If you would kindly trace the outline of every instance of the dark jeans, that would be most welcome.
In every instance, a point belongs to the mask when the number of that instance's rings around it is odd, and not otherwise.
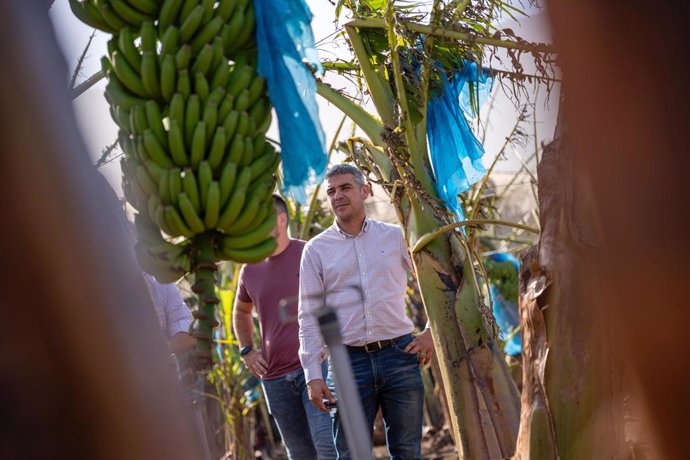
[[[369,353],[362,351],[348,351],[368,425],[372,431],[377,410],[381,408],[386,431],[386,437],[390,458],[396,460],[408,460],[421,459],[421,439],[422,433],[424,388],[419,367],[417,354],[402,351],[412,340],[412,335],[405,335],[390,346],[377,352]],[[334,410],[334,420],[333,427],[338,459],[350,459],[342,424],[337,410]],[[334,387],[331,372],[327,383],[333,391]]]
[[[309,401],[303,370],[301,369],[280,378],[261,381],[265,393],[269,412],[275,420],[288,453],[288,458],[296,460],[316,460],[317,456],[322,460],[332,460],[336,458],[332,432],[332,423],[330,415],[319,410]],[[327,374],[327,366],[325,361],[323,364],[324,378]]]

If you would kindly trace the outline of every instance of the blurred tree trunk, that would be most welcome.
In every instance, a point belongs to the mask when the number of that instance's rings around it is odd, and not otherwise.
[[[117,198],[100,187],[98,174],[91,164],[78,131],[66,85],[67,70],[49,20],[45,0],[0,2],[0,27],[3,31],[0,53],[9,65],[0,73],[0,204],[3,214],[0,235],[2,309],[4,325],[0,340],[1,423],[0,438],[0,458],[103,459],[197,459],[199,450],[175,377],[150,299],[138,269],[126,255],[130,252],[116,217],[106,202]]]
[[[641,394],[664,456],[670,459],[690,459],[690,444],[688,440],[688,415],[690,411],[690,356],[687,352],[690,311],[688,307],[688,280],[690,276],[690,180],[690,158],[687,132],[690,125],[690,89],[686,77],[690,72],[690,43],[686,32],[690,16],[690,2],[669,0],[628,3],[583,0],[576,2],[550,0],[549,9],[569,102],[565,112],[575,173],[590,181],[594,204],[589,214],[600,221],[605,245],[588,267],[598,289],[590,310],[611,313],[624,351],[640,384]]]

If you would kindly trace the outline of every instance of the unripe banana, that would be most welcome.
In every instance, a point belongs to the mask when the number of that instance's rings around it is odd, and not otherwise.
[[[218,221],[220,206],[220,194],[218,182],[213,181],[209,186],[206,196],[206,201],[204,217],[204,224],[207,229],[214,229]]]
[[[140,75],[134,71],[120,51],[114,51],[111,56],[111,60],[113,71],[124,87],[136,95],[144,97],[147,96],[147,92],[144,87]]]
[[[239,168],[243,155],[244,157],[245,144],[245,140],[244,136],[239,135],[235,134],[232,139],[227,155],[227,161],[236,164]]]
[[[158,24],[159,30],[163,31],[172,25],[177,23],[177,19],[179,15],[183,2],[183,0],[165,0],[162,5],[158,17]]]
[[[201,24],[203,17],[204,13],[204,9],[202,5],[199,5],[195,7],[183,21],[180,27],[180,43],[189,43],[191,39]]]
[[[213,58],[213,49],[211,45],[205,45],[202,49],[197,56],[194,63],[192,67],[192,73],[200,72],[204,74],[208,72],[212,62]]]
[[[140,26],[144,22],[150,19],[149,16],[133,8],[121,0],[109,0],[111,6],[115,13],[121,17],[125,22],[134,26]]]
[[[216,15],[222,18],[224,22],[227,22],[230,18],[232,14],[237,3],[237,0],[219,0],[217,9],[216,10]]]
[[[235,135],[239,135],[244,136],[251,135],[250,130],[250,119],[249,115],[245,112],[239,112],[239,118],[237,127],[235,131]]]
[[[175,66],[174,57],[170,55],[166,55],[163,59],[161,67],[161,83],[160,85],[161,95],[165,101],[169,101],[174,93],[175,91],[175,86],[176,68]]]
[[[69,4],[72,11],[78,19],[86,24],[99,30],[113,34],[117,33],[117,29],[110,27],[104,20],[100,13],[93,4],[76,0],[69,0]]]
[[[185,97],[189,96],[191,92],[191,83],[188,70],[186,69],[178,70],[177,81],[177,86],[176,91],[181,94]]]
[[[270,256],[275,250],[277,246],[276,239],[271,237],[259,244],[250,248],[242,249],[221,248],[220,254],[230,260],[240,263],[244,263],[251,264],[259,262]]]
[[[158,185],[158,195],[160,199],[161,205],[169,205],[172,201],[170,195],[169,179],[170,177],[167,171],[161,176]],[[161,227],[164,231],[166,230],[162,227]],[[159,217],[154,215],[155,218]]]
[[[211,87],[216,88],[221,87],[225,87],[229,78],[230,72],[230,68],[229,63],[225,60],[221,60],[215,69],[211,79]]]
[[[119,31],[127,25],[125,21],[113,10],[110,4],[100,1],[96,2],[96,6],[103,20],[107,23],[109,27],[115,31]]]
[[[157,225],[155,218],[156,212],[162,205],[160,198],[157,194],[153,194],[149,196],[147,203],[147,214],[151,221]]]
[[[163,168],[170,168],[174,166],[174,164],[156,138],[150,129],[145,129],[143,135],[144,146],[148,158]]]
[[[236,37],[236,39],[233,43],[233,49],[242,49],[247,47],[254,42],[255,22],[256,19],[253,4],[249,4],[244,13],[245,22],[244,20],[241,30]]]
[[[178,195],[178,206],[181,214],[188,227],[195,233],[203,233],[205,230],[204,223],[199,216],[187,194],[183,192]]]
[[[229,235],[235,236],[243,234],[246,230],[251,228],[259,209],[261,201],[259,197],[250,195],[246,201],[246,203],[237,219],[230,225],[223,228],[224,232]]]
[[[222,239],[222,242],[225,248],[232,249],[243,249],[255,246],[268,238],[268,237],[275,227],[277,221],[275,211],[261,221],[251,232],[238,236],[227,236]]]
[[[238,35],[242,30],[242,25],[245,21],[244,8],[236,8],[232,15],[230,21],[226,23],[222,30],[221,35],[226,53],[231,54],[239,48],[234,44]]]
[[[199,0],[185,0],[181,9],[179,20],[178,22],[183,23],[199,4]],[[203,20],[203,15],[202,18]]]
[[[164,149],[168,147],[168,141],[165,129],[162,120],[162,115],[158,103],[152,100],[148,100],[145,105],[146,122],[158,141]]]
[[[149,176],[146,169],[143,165],[138,165],[136,171],[136,180],[142,190],[146,195],[150,195],[157,192],[157,185]]]
[[[151,17],[154,17],[159,14],[159,11],[161,7],[161,0],[124,0],[132,7]]]
[[[182,131],[177,120],[171,119],[170,122],[170,127],[168,131],[168,137],[171,155],[174,162],[177,166],[187,166],[189,163],[189,159],[186,152]]]
[[[226,132],[227,139],[231,139],[234,137],[235,133],[239,120],[240,115],[239,112],[231,111],[225,117],[222,125]],[[222,105],[219,112],[223,110]]]
[[[196,178],[194,171],[190,168],[185,168],[184,173],[182,179],[182,184],[183,190],[189,199],[196,213],[199,214],[201,211],[201,206],[200,195]]]
[[[178,49],[179,31],[175,26],[171,26],[166,29],[161,38],[161,48],[160,55],[164,56],[169,54],[174,56]]]
[[[155,54],[157,50],[156,41],[157,43],[157,33],[152,21],[145,21],[141,26],[141,47],[142,51],[146,51],[151,52]]]
[[[141,66],[141,56],[134,44],[134,36],[131,29],[128,26],[119,31],[117,38],[118,47],[127,60],[130,65],[133,69],[139,69]]]
[[[217,0],[201,0],[201,4],[204,9],[204,13],[202,19],[202,24],[208,23],[214,15],[215,10],[214,9],[215,4]]]
[[[148,124],[144,107],[142,105],[138,105],[133,107],[130,111],[130,128],[132,132],[138,134],[142,134],[148,128]]]
[[[237,165],[234,163],[228,162],[227,161],[223,167],[219,180],[220,194],[220,204],[221,208],[224,208],[229,198],[234,186],[237,173]]]
[[[199,72],[194,74],[194,92],[200,97],[201,101],[205,101],[208,97],[210,92],[210,88],[207,80],[203,74]]]
[[[238,164],[243,167],[249,166],[252,162],[254,158],[254,154],[253,141],[251,137],[244,137],[244,151],[241,159]]]
[[[197,168],[200,162],[205,158],[206,148],[206,125],[204,121],[200,121],[197,125],[193,133],[190,154],[190,161],[192,168]]]
[[[204,107],[204,111],[202,116],[202,120],[206,126],[206,139],[210,139],[217,125],[218,113],[218,103],[216,99],[209,97]]]
[[[141,58],[141,72],[142,82],[148,96],[154,98],[160,98],[160,88],[158,67],[158,63],[154,52],[144,51]]]
[[[246,65],[242,66],[235,65],[228,79],[227,86],[227,92],[235,97],[239,95],[241,91],[249,86],[254,76],[255,72],[254,68]]]
[[[210,149],[209,150],[208,161],[210,166],[213,171],[216,171],[221,164],[225,154],[225,148],[227,144],[227,140],[224,127],[220,126],[216,130],[213,136]]]
[[[177,122],[180,129],[184,128],[185,99],[181,93],[175,93],[171,99],[170,104],[168,111],[168,117],[170,122],[175,121]]]
[[[243,89],[236,97],[234,103],[234,110],[241,112],[243,112],[249,108],[250,98],[249,92],[247,89]]]
[[[265,95],[265,82],[264,78],[257,74],[247,89],[249,97],[249,106],[253,106],[259,99],[263,95]]]
[[[191,51],[191,47],[188,45],[182,45],[175,55],[175,60],[176,68],[179,70],[183,69],[187,69],[191,61],[192,54]]]
[[[194,38],[191,42],[192,51],[194,54],[200,51],[202,47],[209,43],[221,30],[224,24],[223,19],[217,16],[209,21]]]
[[[182,191],[182,185],[181,170],[178,168],[173,168],[168,171],[169,177],[168,181],[169,189],[169,193],[171,205],[176,205],[178,196]]]
[[[218,119],[223,121],[223,125],[225,125],[225,121],[227,116],[232,110],[234,104],[233,103],[234,98],[230,95],[226,94],[223,98],[219,106],[218,111]],[[234,135],[234,125],[232,128]],[[240,115],[238,114],[235,116],[237,117]]]
[[[261,156],[252,162],[249,167],[251,171],[251,177],[252,181],[253,181],[264,173],[270,166],[274,164],[275,158],[275,154],[270,153],[266,153]]]
[[[184,134],[185,141],[188,148],[191,149],[192,139],[201,115],[201,107],[199,97],[195,94],[191,94],[187,99],[186,104]]]
[[[176,237],[178,236],[191,237],[195,234],[189,228],[183,221],[176,208],[172,206],[166,206],[164,209],[164,216],[167,223],[172,233],[170,236]]]
[[[156,164],[151,161],[146,160],[143,164],[146,168],[149,175],[158,185],[162,176],[165,172],[165,170]]]
[[[244,205],[246,197],[246,193],[251,177],[251,172],[248,168],[244,168],[239,174],[236,179],[233,192],[230,197],[219,218],[217,225],[218,228],[222,230],[232,224],[237,218]]]
[[[200,204],[202,209],[205,209],[207,202],[207,196],[210,185],[213,180],[213,173],[207,161],[202,161],[199,165],[197,170],[198,176],[198,183],[200,194]]]

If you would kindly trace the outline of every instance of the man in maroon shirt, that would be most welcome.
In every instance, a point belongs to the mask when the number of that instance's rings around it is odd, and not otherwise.
[[[299,285],[300,261],[305,242],[288,237],[288,216],[286,202],[280,197],[274,194],[274,204],[277,214],[277,223],[273,235],[277,241],[277,247],[273,254],[262,262],[244,266],[241,271],[238,290],[233,311],[233,326],[241,348],[240,353],[245,365],[253,374],[261,379],[269,411],[276,421],[290,459],[301,460],[317,459],[328,460],[336,458],[330,415],[319,410],[310,402],[304,375],[298,355],[299,341],[298,337],[299,327],[296,320],[284,318],[288,316],[296,317],[296,308]],[[253,324],[252,311],[255,306],[258,313],[262,346],[261,350],[253,349]],[[280,314],[280,303],[284,298],[293,308],[284,315]],[[326,373],[327,367],[325,360],[321,365]]]

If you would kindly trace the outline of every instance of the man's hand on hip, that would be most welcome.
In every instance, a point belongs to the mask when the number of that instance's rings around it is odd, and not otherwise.
[[[242,358],[244,364],[251,373],[258,378],[260,378],[266,373],[267,369],[267,363],[264,358],[261,352],[256,350],[252,350],[243,357]]]
[[[316,379],[308,382],[308,393],[310,401],[320,410],[324,412],[330,412],[325,406],[323,400],[326,399],[333,403],[337,402],[336,401],[333,395],[326,385],[323,379]]]
[[[419,353],[419,363],[425,365],[429,363],[434,352],[434,345],[430,329],[425,329],[424,331],[416,335],[410,343],[404,350],[405,352],[412,353]]]

